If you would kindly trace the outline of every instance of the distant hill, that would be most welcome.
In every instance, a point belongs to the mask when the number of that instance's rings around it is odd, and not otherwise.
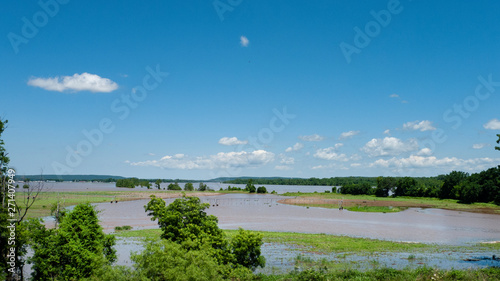
[[[115,181],[119,179],[123,179],[126,177],[107,175],[16,175],[15,178],[16,181],[21,181],[25,179],[29,179],[31,181],[37,181],[42,179],[52,181]]]

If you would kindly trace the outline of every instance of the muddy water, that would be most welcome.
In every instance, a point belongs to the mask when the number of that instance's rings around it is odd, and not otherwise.
[[[301,207],[276,203],[284,197],[274,195],[240,194],[228,194],[201,198],[203,202],[209,202],[211,206],[206,212],[217,216],[219,220],[219,226],[223,229],[236,229],[240,227],[251,230],[315,233],[321,233],[397,241],[432,243],[455,245],[500,240],[500,215],[481,214],[433,209],[419,209],[413,208],[397,213],[372,213],[350,212],[346,210]],[[125,202],[96,204],[101,212],[101,223],[107,232],[112,232],[115,226],[131,225],[134,229],[157,228],[157,224],[147,217],[143,207],[149,200],[138,200]]]

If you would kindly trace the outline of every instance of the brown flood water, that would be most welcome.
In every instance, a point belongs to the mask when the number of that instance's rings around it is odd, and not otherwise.
[[[251,230],[311,233],[320,233],[396,241],[446,244],[457,245],[500,240],[500,215],[484,214],[433,209],[425,209],[413,208],[397,213],[372,213],[352,212],[345,210],[305,207],[281,204],[276,202],[286,197],[273,195],[241,194],[227,194],[217,196],[203,197],[199,199],[212,205],[206,212],[218,217],[221,229],[236,229],[240,227]],[[149,200],[137,200],[114,203],[101,203],[96,205],[101,211],[100,215],[101,223],[107,232],[112,232],[115,226],[130,225],[135,229],[158,228],[157,223],[152,221],[146,214],[143,207]],[[166,199],[168,204],[174,199]]]

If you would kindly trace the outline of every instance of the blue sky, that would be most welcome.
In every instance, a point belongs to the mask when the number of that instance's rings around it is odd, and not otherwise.
[[[500,153],[493,149],[500,131],[500,25],[498,1],[336,1],[247,1],[243,0],[189,1],[9,1],[1,12],[2,83],[0,116],[10,122],[3,136],[13,166],[19,174],[105,174],[151,178],[179,178],[206,179],[224,176],[334,177],[339,176],[432,176],[456,170],[475,172],[500,164]]]

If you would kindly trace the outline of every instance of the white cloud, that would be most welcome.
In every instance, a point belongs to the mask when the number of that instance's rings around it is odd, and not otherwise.
[[[351,138],[352,137],[359,134],[361,132],[359,131],[347,131],[349,132],[345,132],[341,133],[340,138],[341,139]]]
[[[103,92],[112,92],[118,88],[118,84],[107,78],[103,78],[97,75],[93,74],[85,73],[80,74],[75,74],[72,76],[66,76],[50,78],[39,78],[33,77],[28,81],[28,85],[42,88],[49,91],[55,91],[62,92],[67,90],[76,92],[80,91]]]
[[[235,137],[230,137],[232,138],[226,137],[224,137],[220,139],[218,143],[224,145],[228,146],[235,145],[243,145],[248,143],[248,141],[243,141],[239,140]]]
[[[500,120],[499,120],[495,118],[494,118],[482,126],[486,129],[493,130],[500,130]]]
[[[388,97],[393,98],[399,98],[399,95],[395,94],[392,94]]]
[[[335,147],[330,147],[322,149],[318,149],[314,155],[314,157],[327,160],[344,161],[348,161],[348,159],[346,155],[337,153],[336,150],[344,144],[339,143],[334,146]]]
[[[487,146],[491,146],[488,144],[484,143],[480,143],[478,144],[473,144],[472,148],[475,149],[481,149]]]
[[[491,158],[460,159],[455,157],[438,158],[434,156],[425,156],[411,155],[407,158],[398,158],[394,157],[390,159],[380,159],[370,164],[370,167],[399,168],[405,168],[409,169],[414,168],[442,168],[462,170],[481,170],[489,167],[500,160],[499,158],[495,159]]]
[[[258,167],[269,163],[274,160],[274,153],[262,150],[258,150],[251,152],[247,152],[243,151],[239,152],[229,152],[227,153],[221,152],[215,155],[192,158],[190,158],[183,154],[177,154],[173,156],[168,155],[163,157],[159,160],[154,160],[129,163],[133,166],[150,166],[171,169],[221,169],[245,167]]]
[[[417,120],[418,121],[408,122],[403,125],[403,129],[410,130],[418,130],[423,131],[436,130],[436,128],[432,126],[432,122],[428,120],[419,121]]]
[[[298,151],[304,147],[305,146],[301,143],[297,143],[291,147],[289,147],[284,151],[287,152]]]
[[[299,140],[300,139],[304,141],[320,141],[324,140],[324,137],[316,134],[312,134],[314,135],[299,136]]]
[[[390,135],[390,129],[388,129],[383,132],[383,133],[387,135]]]
[[[418,144],[415,139],[411,139],[405,142],[397,138],[393,137],[386,137],[383,139],[373,139],[367,143],[365,145],[361,150],[371,156],[386,156],[390,155],[394,156],[406,152],[414,151],[418,149]]]
[[[352,163],[350,166],[354,168],[360,167],[362,165],[359,163]]]
[[[294,158],[292,157],[287,157],[283,155],[280,155],[281,159],[280,163],[283,164],[288,165],[290,165],[294,164]]]
[[[420,150],[417,154],[417,155],[422,156],[428,156],[432,155],[432,150],[428,148],[424,148]]]
[[[247,37],[245,36],[240,36],[240,42],[241,46],[246,47],[248,46],[250,42],[249,41]]]

